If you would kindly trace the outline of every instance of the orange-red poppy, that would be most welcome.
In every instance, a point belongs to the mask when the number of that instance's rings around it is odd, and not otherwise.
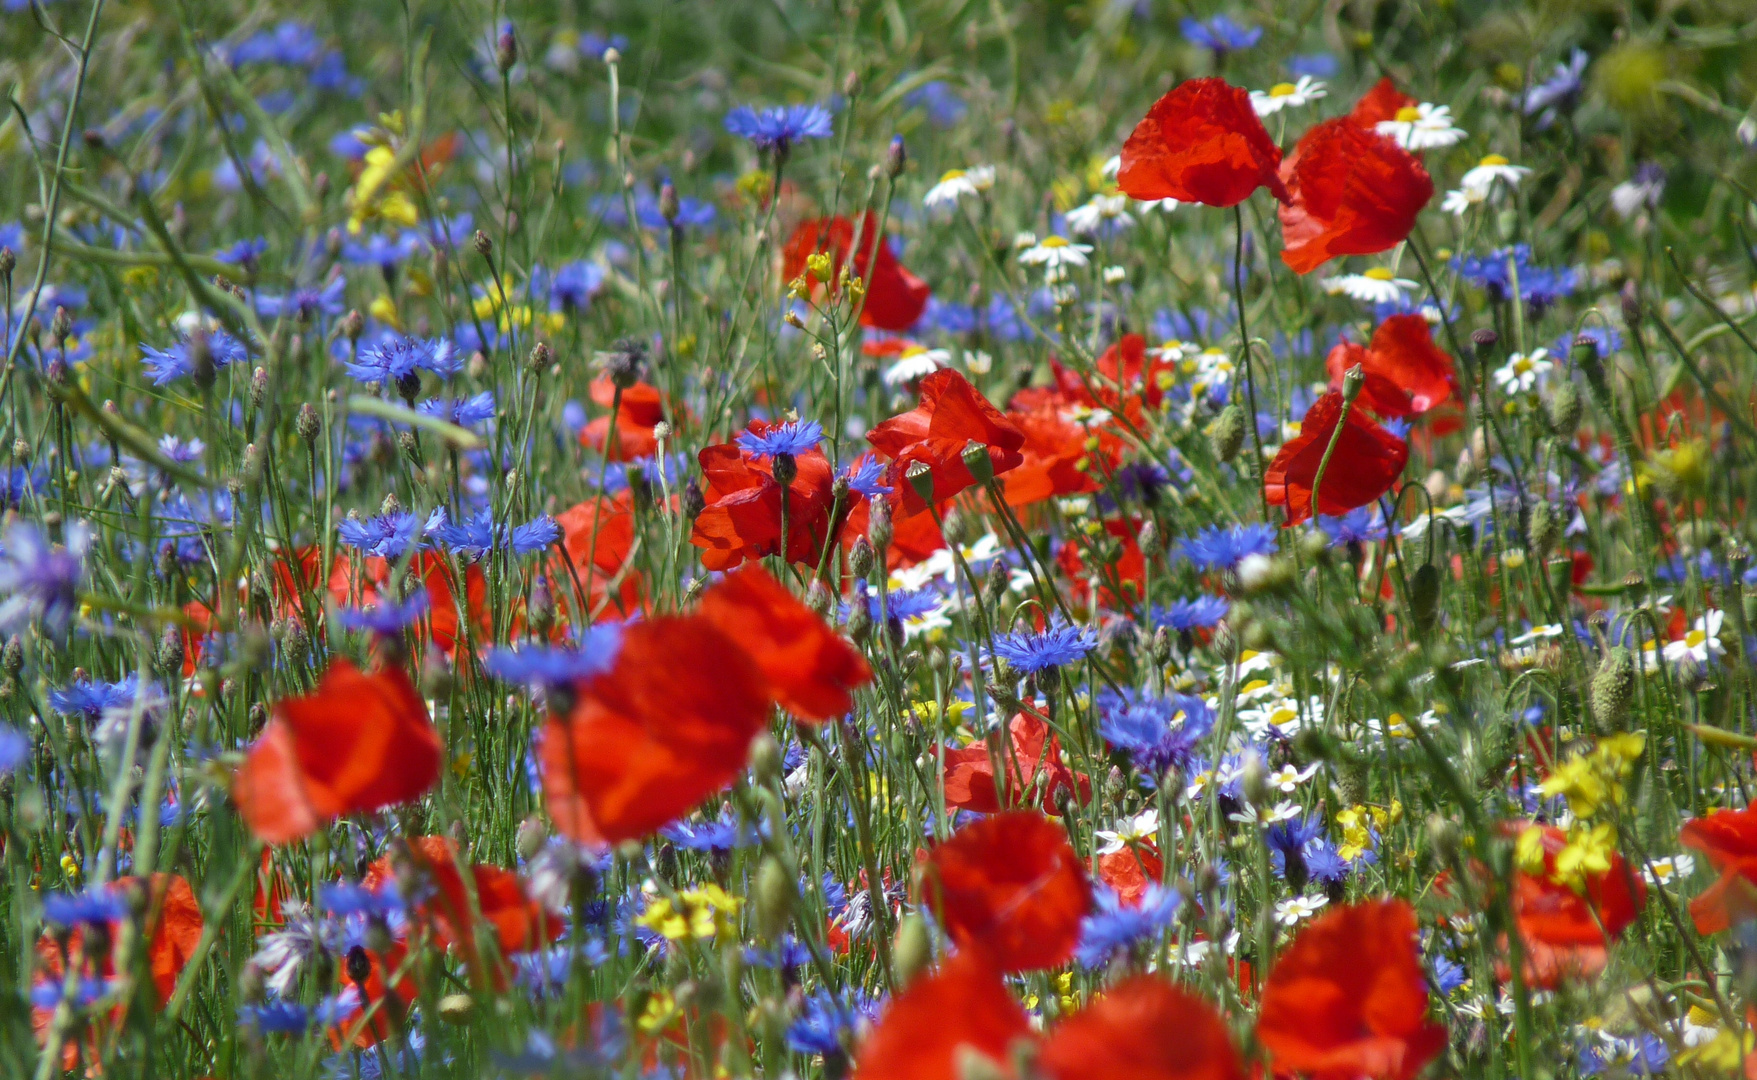
[[[1063,797],[1077,799],[1083,806],[1090,798],[1090,781],[1084,774],[1076,774],[1061,760],[1061,744],[1042,717],[1029,711],[1016,714],[1009,723],[1009,745],[1003,745],[997,734],[966,747],[945,749],[945,797],[949,807],[980,813],[992,813],[1021,801],[1029,792],[1040,791],[1039,805],[1048,812]],[[1005,778],[1004,796],[995,783],[995,757],[1000,757]],[[1038,771],[1044,772],[1045,780],[1039,786]]]
[[[1332,348],[1325,360],[1333,391],[1340,388],[1343,375],[1356,364],[1361,366],[1365,377],[1356,404],[1384,418],[1403,418],[1423,415],[1449,399],[1454,391],[1455,373],[1453,358],[1435,344],[1426,319],[1415,313],[1388,316],[1376,329],[1368,346],[1342,341]]]
[[[1565,981],[1596,977],[1607,965],[1609,945],[1636,919],[1646,900],[1646,884],[1633,874],[1621,854],[1612,852],[1609,870],[1584,875],[1582,892],[1557,876],[1556,857],[1568,844],[1566,832],[1553,826],[1531,826],[1541,829],[1544,867],[1541,872],[1515,871],[1511,905],[1524,953],[1524,974],[1529,985],[1550,989]]]
[[[579,443],[603,453],[609,461],[618,462],[653,456],[657,452],[656,425],[666,418],[658,388],[644,382],[637,382],[623,389],[618,406],[615,384],[609,378],[597,378],[590,385],[590,396],[594,403],[612,412],[615,420],[615,444],[606,448],[606,442],[610,437],[612,414],[594,418],[579,433]]]
[[[1068,960],[1079,941],[1081,921],[1090,906],[1090,888],[1082,863],[1060,824],[1028,810],[1000,813],[963,827],[930,853],[923,871],[922,889],[925,902],[932,907],[949,936],[960,948],[978,951],[1003,971],[1016,972],[1054,967]]]
[[[1318,510],[1322,514],[1336,516],[1370,503],[1391,489],[1404,470],[1408,457],[1407,443],[1371,420],[1357,404],[1350,411],[1323,477],[1319,492]],[[1343,395],[1333,390],[1320,397],[1305,414],[1299,434],[1284,444],[1263,475],[1268,503],[1284,507],[1287,528],[1311,517],[1312,487],[1341,417]]]
[[[748,560],[780,553],[783,534],[782,486],[774,477],[772,458],[743,449],[736,441],[704,447],[697,456],[706,484],[706,504],[694,523],[690,542],[703,549],[702,564],[710,570],[728,570]],[[833,493],[834,471],[822,451],[815,448],[793,457],[797,472],[787,489],[785,504],[786,559],[790,562],[817,565],[833,532],[838,534],[853,506],[846,498],[838,513]],[[746,429],[758,437],[782,425],[753,419]]]
[[[402,942],[394,942],[382,952],[356,945],[338,962],[338,976],[344,987],[355,991],[357,1000],[353,1008],[329,1029],[330,1042],[339,1050],[347,1040],[363,1050],[390,1038],[402,1027],[408,1007],[417,995],[415,981],[405,966],[409,951]],[[365,978],[356,980],[353,970],[356,965],[364,965]]]
[[[1305,134],[1280,169],[1290,197],[1278,210],[1284,237],[1283,261],[1297,273],[1306,274],[1334,256],[1372,254],[1390,249],[1408,237],[1418,215],[1433,195],[1433,182],[1419,160],[1388,137],[1362,127],[1344,116],[1320,123]]]
[[[932,499],[936,504],[953,497],[976,482],[961,455],[971,441],[987,445],[995,476],[1003,474],[1021,464],[1025,435],[959,372],[944,368],[921,379],[919,405],[913,410],[885,420],[868,432],[867,439],[879,452],[894,462],[892,481],[903,517],[926,511],[927,505],[905,477],[909,467],[919,461],[930,468],[933,482]]]
[[[1031,505],[1053,497],[1097,490],[1098,484],[1092,468],[1081,469],[1078,464],[1090,456],[1086,448],[1087,430],[1063,418],[1061,408],[1047,403],[1029,411],[1009,410],[1005,416],[1025,435],[1021,450],[1021,464],[1000,478],[1007,504],[1016,508]]]
[[[1362,96],[1346,118],[1358,126],[1371,130],[1375,130],[1377,123],[1395,120],[1400,110],[1415,107],[1419,104],[1416,99],[1397,90],[1393,81],[1388,75],[1380,79],[1366,94]]]
[[[1690,910],[1699,933],[1706,935],[1721,932],[1735,922],[1757,916],[1757,810],[1736,810],[1722,809],[1687,822],[1680,831],[1680,842],[1686,847],[1703,853],[1720,876],[1716,882],[1690,903]]]
[[[1254,111],[1248,92],[1217,77],[1185,81],[1158,100],[1134,129],[1122,149],[1117,185],[1126,195],[1139,200],[1173,199],[1219,207],[1236,206],[1260,187],[1267,187],[1278,200],[1288,197],[1282,177],[1276,172],[1282,156]]]
[[[456,946],[467,955],[475,950],[475,923],[451,842],[443,837],[429,836],[409,840],[405,852],[425,888],[419,890],[425,897],[414,907],[416,916],[432,926],[435,938],[442,946]],[[563,922],[527,896],[520,878],[513,871],[489,865],[475,865],[470,868],[480,920],[491,929],[500,954],[507,955],[535,950],[555,940],[564,929]],[[371,863],[362,879],[362,886],[374,890],[395,878],[392,856],[387,855]]]
[[[439,553],[429,551],[415,554],[409,569],[426,590],[429,602],[427,621],[433,642],[451,657],[466,637],[453,583],[452,570]],[[348,555],[335,557],[328,584],[330,595],[338,605],[375,605],[388,590],[394,562],[370,555],[357,567]],[[491,617],[487,601],[486,579],[479,564],[472,564],[463,573],[464,605],[471,621],[469,633],[477,643],[488,639]]]
[[[962,953],[949,959],[938,971],[915,982],[895,998],[857,1051],[852,1080],[962,1080],[967,1074],[963,1061],[974,1053],[1005,1070],[1012,1046],[1017,1040],[1033,1038],[1028,1017],[993,968],[979,953]]]
[[[1098,855],[1097,872],[1099,879],[1116,891],[1124,906],[1137,907],[1150,885],[1160,885],[1163,879],[1164,866],[1156,845],[1142,841],[1119,850]]]
[[[1121,982],[1056,1027],[1041,1047],[1036,1064],[1052,1080],[1244,1080],[1245,1072],[1225,1021],[1209,1003],[1164,979],[1149,975],[1136,975]]]
[[[854,261],[855,272],[864,280],[866,293],[860,319],[861,325],[896,332],[907,330],[918,321],[932,292],[928,285],[901,265],[891,250],[888,238],[877,235],[877,216],[869,211],[865,216]],[[791,282],[805,271],[808,257],[819,250],[832,254],[832,283],[838,285],[841,270],[855,241],[854,224],[845,216],[831,218],[807,220],[798,225],[783,250],[783,278]]]
[[[735,641],[753,659],[767,681],[769,696],[781,707],[803,719],[822,722],[840,717],[852,710],[852,690],[870,681],[872,671],[860,652],[758,564],[753,563],[727,575],[703,596],[699,614]]]
[[[337,660],[328,669],[314,694],[281,701],[235,776],[232,794],[249,829],[265,843],[278,844],[302,838],[339,815],[373,811],[420,797],[439,780],[444,748],[429,719],[425,702],[401,667],[389,667],[366,675],[345,660]]]
[[[562,832],[584,843],[602,844],[640,838],[689,811],[703,799],[730,784],[744,767],[752,738],[762,729],[770,702],[768,679],[743,647],[702,615],[658,617],[626,626],[613,668],[580,685],[572,713],[548,721],[540,745],[542,783],[550,815]]]
[[[1257,1028],[1258,1038],[1271,1054],[1277,1071],[1323,1080],[1411,1080],[1446,1045],[1446,1029],[1428,1020],[1428,992],[1420,960],[1414,911],[1406,901],[1391,898],[1338,907],[1307,924],[1273,966],[1265,984]]]
[[[635,521],[632,491],[625,489],[612,496],[596,496],[554,516],[563,533],[562,547],[567,557],[565,562],[558,555],[550,558],[548,570],[550,592],[559,609],[576,610],[575,618],[582,623],[599,619],[623,619],[644,609],[644,575],[626,565],[633,548]],[[585,613],[577,612],[579,594],[583,592],[592,611]]]
[[[1124,609],[1138,602],[1145,583],[1146,559],[1137,539],[1139,524],[1115,518],[1102,521],[1104,532],[1119,545],[1116,558],[1101,562],[1095,573],[1089,564],[1079,539],[1068,539],[1057,550],[1057,564],[1071,583],[1074,596],[1081,604],[1090,601],[1094,577],[1097,583],[1099,604],[1112,609]]]

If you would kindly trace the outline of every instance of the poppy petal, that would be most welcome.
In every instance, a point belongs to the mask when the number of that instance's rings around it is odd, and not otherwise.
[[[1226,1023],[1209,1003],[1159,977],[1139,975],[1119,983],[1083,1010],[1061,1023],[1045,1042],[1038,1056],[1039,1067],[1055,1080],[1244,1080],[1244,1069]]]
[[[948,960],[936,973],[922,979],[897,996],[859,1048],[853,1073],[854,1080],[963,1080],[963,1059],[972,1053],[980,1055],[999,1065],[1007,1061],[1014,1042],[1032,1037],[1029,1020],[996,971],[976,954],[961,954]]]
[[[1090,888],[1082,865],[1061,826],[1039,814],[1024,810],[997,814],[963,828],[932,851],[926,862],[923,893],[955,943],[982,952],[1003,970],[1011,972],[1050,968],[1066,961],[1078,944],[1082,919],[1090,904]]]
[[[1254,110],[1247,91],[1216,77],[1185,81],[1158,100],[1134,129],[1122,150],[1117,185],[1126,195],[1141,200],[1173,199],[1219,207],[1239,204],[1259,187],[1266,186],[1280,200],[1288,196],[1277,170],[1282,157]]]

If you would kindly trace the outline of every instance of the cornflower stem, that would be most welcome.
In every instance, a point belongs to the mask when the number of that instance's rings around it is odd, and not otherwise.
[[[1243,284],[1243,267],[1245,228],[1241,203],[1234,205],[1236,239],[1233,290],[1238,314],[1240,342],[1249,410],[1248,427],[1252,436],[1253,455],[1252,474],[1258,494],[1264,523],[1270,521],[1270,511],[1264,481],[1264,468],[1261,435],[1258,423],[1258,410],[1254,376],[1253,351],[1248,330]]]

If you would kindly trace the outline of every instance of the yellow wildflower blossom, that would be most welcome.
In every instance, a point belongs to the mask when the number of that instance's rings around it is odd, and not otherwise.
[[[717,883],[678,893],[681,910],[667,897],[653,899],[642,914],[636,918],[635,923],[671,940],[707,940],[721,933],[734,933],[733,919],[742,901],[729,895]]]

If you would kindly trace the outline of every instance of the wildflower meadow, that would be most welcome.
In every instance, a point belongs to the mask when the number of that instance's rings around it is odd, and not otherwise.
[[[0,1078],[584,1078],[608,1080],[1571,1080],[1578,1077],[1757,1077],[1757,372],[1757,10],[1745,0],[0,0]]]

